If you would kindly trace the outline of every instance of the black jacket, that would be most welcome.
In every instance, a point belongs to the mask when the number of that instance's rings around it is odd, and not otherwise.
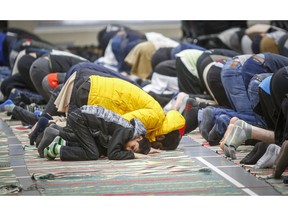
[[[125,143],[134,138],[138,136],[146,134],[146,129],[144,125],[138,119],[134,118],[130,122],[123,118],[119,115],[111,111],[100,106],[96,106],[84,105],[80,109],[85,122],[90,130],[90,131],[93,136],[97,141],[100,153],[103,155],[108,157],[108,159],[113,160],[134,159],[134,153],[123,149]]]

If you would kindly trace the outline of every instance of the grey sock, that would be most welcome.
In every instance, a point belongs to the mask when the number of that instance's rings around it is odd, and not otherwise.
[[[55,137],[58,136],[59,136],[59,131],[56,129],[52,127],[47,127],[44,131],[44,133],[41,141],[40,141],[39,145],[37,149],[40,157],[43,158],[44,158],[44,149],[51,144]]]
[[[229,157],[233,160],[237,159],[236,155],[236,151],[235,147],[231,145],[232,146],[230,146],[226,144],[224,144],[224,153],[226,157]]]
[[[254,167],[254,168],[258,169],[263,168],[272,168],[273,165],[276,158],[280,151],[281,147],[275,144],[269,144],[269,145],[265,153],[257,162]]]
[[[225,142],[225,144],[229,146],[233,146],[235,149],[235,150],[243,143],[248,139],[246,135],[246,133],[244,129],[236,125],[233,125],[232,129],[231,129],[229,134]]]
[[[253,138],[252,137],[252,126],[246,122],[242,120],[239,119],[233,124],[236,125],[242,128],[245,132],[247,139]]]

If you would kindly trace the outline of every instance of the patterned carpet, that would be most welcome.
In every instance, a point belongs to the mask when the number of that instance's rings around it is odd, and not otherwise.
[[[214,171],[202,165],[194,158],[186,154],[184,150],[187,146],[191,147],[192,143],[200,145],[205,142],[197,130],[182,139],[179,148],[175,151],[165,151],[160,154],[156,154],[147,159],[116,161],[108,160],[105,158],[95,161],[74,161],[64,162],[57,159],[53,161],[48,161],[47,159],[39,158],[35,146],[30,146],[27,133],[31,130],[22,126],[20,122],[2,118],[4,121],[0,120],[0,124],[2,128],[0,135],[0,178],[0,194],[5,195],[26,195],[22,192],[33,192],[37,195],[50,196],[85,196],[89,195],[102,196],[127,196],[132,195],[136,196],[151,195],[163,196],[174,195],[207,196],[212,196],[216,195],[225,196],[241,196],[248,195],[228,181],[224,179]],[[279,191],[284,195],[287,195],[288,188],[280,180],[276,182],[269,179],[270,183]],[[14,134],[17,140],[21,143],[20,147],[13,149],[11,143]],[[258,173],[250,169],[246,170],[250,172],[255,172],[255,176],[263,178],[267,170],[264,171],[258,170]],[[6,123],[11,131],[10,135],[3,131]],[[222,154],[219,148],[206,146],[219,154]],[[14,175],[17,167],[22,169],[21,174]],[[19,158],[21,154],[24,159],[23,164]],[[243,150],[239,154],[246,155]],[[25,186],[21,182],[26,182]]]
[[[20,185],[16,178],[16,176],[13,170],[11,167],[9,160],[9,151],[7,145],[7,138],[3,133],[1,130],[0,135],[0,195],[7,194],[12,194],[17,193],[19,192],[19,188],[18,188]]]

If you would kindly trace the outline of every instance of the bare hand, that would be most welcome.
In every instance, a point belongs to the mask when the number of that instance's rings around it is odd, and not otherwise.
[[[163,152],[159,149],[156,149],[151,147],[150,152],[147,154],[151,154],[160,153]]]
[[[134,153],[135,159],[149,158],[150,156],[138,153]]]

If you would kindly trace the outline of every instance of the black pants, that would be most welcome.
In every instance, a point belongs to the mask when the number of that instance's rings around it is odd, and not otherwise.
[[[271,79],[271,83],[270,85],[271,91],[271,95],[276,107],[278,110],[278,112],[281,108],[281,104],[285,96],[288,92],[288,66],[287,66],[285,67],[284,67],[275,72],[274,73]]]
[[[1,84],[1,91],[4,96],[4,101],[7,100],[10,94],[12,89],[14,88],[23,89],[27,89],[32,91],[35,92],[34,88],[27,86],[27,85],[20,74],[15,74],[5,79]]]
[[[191,73],[186,67],[181,60],[180,57],[177,57],[176,60],[176,67],[178,79],[178,83],[179,89],[180,92],[184,92],[188,94],[203,94],[203,89],[200,80],[195,76],[191,74]]]
[[[221,80],[221,72],[222,68],[212,65],[208,71],[206,77],[203,77],[203,79],[206,79],[208,86],[215,99],[218,103],[221,106],[232,109],[232,107],[227,96]]]
[[[255,107],[254,113],[255,112],[260,115],[263,116],[267,125],[267,129],[274,130],[275,128],[276,123],[279,111],[276,111],[275,105],[273,102],[272,97],[261,88],[259,88],[259,105]]]
[[[12,112],[12,116],[16,119],[26,124],[33,125],[39,120],[39,117],[35,114],[19,106],[15,106],[15,107]],[[45,109],[43,112],[42,116],[44,116],[50,120],[52,119],[52,116],[62,116],[66,114],[57,112],[57,109],[54,103],[57,96],[60,91],[62,86],[57,86],[54,91],[47,105],[46,104]]]
[[[21,121],[21,122],[29,125],[33,125],[38,122],[39,117],[35,114],[19,106],[15,106],[12,112],[12,116],[16,119]]]
[[[29,75],[30,73],[31,80],[35,88],[40,95],[47,101],[48,101],[48,98],[46,97],[46,93],[42,86],[42,81],[45,77],[48,74],[52,72],[49,65],[49,60],[41,57],[36,60],[35,60],[31,66]]]
[[[23,80],[29,88],[30,88],[34,91],[37,92],[37,91],[31,79],[30,72],[30,68],[33,63],[33,62],[37,59],[29,54],[24,54],[19,60],[17,65],[14,65],[14,67],[18,67],[19,74],[20,74]]]
[[[93,135],[90,131],[90,129],[85,117],[84,116],[79,109],[77,109],[70,113],[69,118],[70,126],[72,129],[77,139],[78,140],[75,140],[73,145],[69,145],[65,146],[62,147],[60,153],[60,159],[63,160],[71,160],[75,161],[86,160],[97,160],[100,156],[99,148]],[[78,146],[74,143],[78,141]],[[64,138],[61,134],[60,132],[60,136]]]

